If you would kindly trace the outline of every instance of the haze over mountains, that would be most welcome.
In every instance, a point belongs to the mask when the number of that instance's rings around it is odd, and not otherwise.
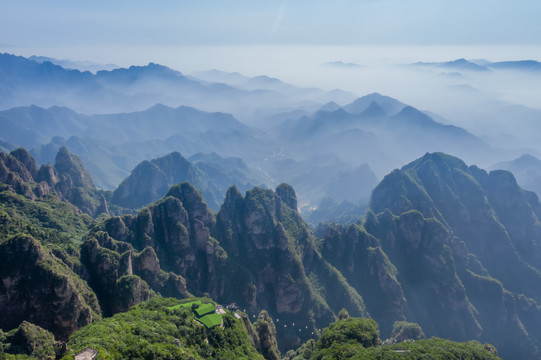
[[[467,120],[453,121],[433,110],[426,111],[376,91],[359,97],[346,91],[298,87],[267,76],[252,77],[213,70],[188,75],[158,64],[89,72],[69,70],[46,59],[1,54],[0,59],[0,285],[0,309],[7,315],[0,319],[0,345],[26,331],[67,342],[72,349],[91,338],[94,327],[111,325],[107,317],[126,312],[125,319],[152,309],[166,322],[173,321],[164,306],[174,301],[155,297],[187,298],[193,295],[224,304],[234,303],[244,311],[225,314],[224,333],[194,328],[189,313],[171,327],[178,341],[162,340],[171,347],[183,349],[196,356],[225,351],[223,346],[242,347],[234,353],[277,360],[280,351],[294,350],[288,358],[302,359],[343,346],[342,337],[328,339],[331,329],[360,325],[353,317],[370,317],[379,323],[372,343],[359,346],[380,349],[380,339],[398,340],[397,329],[409,321],[417,333],[460,341],[475,340],[494,344],[504,359],[534,359],[541,355],[541,213],[539,178],[538,110],[502,102],[468,85],[447,88],[452,108],[459,98],[470,98],[456,113],[479,107],[469,115],[484,120],[467,128]],[[446,77],[490,76],[504,72],[536,72],[535,62],[458,61],[406,65]],[[470,345],[489,359],[495,355],[492,345]],[[491,112],[498,115],[492,123],[484,117]],[[363,71],[364,67],[347,67],[344,71]],[[243,338],[235,344],[231,331]],[[509,115],[517,120],[511,124],[505,121]]]
[[[197,153],[216,153],[223,157],[239,157],[246,163],[259,185],[275,186],[282,182],[291,183],[298,191],[300,208],[315,208],[328,194],[334,172],[352,172],[364,165],[364,175],[357,171],[362,190],[344,189],[343,194],[355,191],[354,202],[365,202],[376,181],[392,169],[429,151],[443,151],[454,154],[468,161],[490,166],[506,156],[509,147],[477,137],[462,128],[441,122],[446,120],[430,115],[392,98],[375,93],[351,101],[352,94],[300,88],[263,76],[253,78],[216,71],[197,73],[185,78],[180,72],[155,64],[92,73],[64,69],[49,62],[38,62],[4,53],[1,57],[4,66],[2,91],[9,95],[2,99],[4,106],[20,104],[24,106],[2,111],[0,117],[6,151],[20,145],[30,149],[39,163],[52,162],[59,146],[66,146],[84,159],[99,188],[115,189],[140,162],[160,157],[176,151],[188,158]],[[94,101],[93,112],[138,108],[143,111],[90,115],[84,115],[62,105],[83,110],[79,105],[90,106]],[[222,112],[206,112],[184,104],[232,111],[233,116]],[[237,120],[236,116],[251,118],[247,124]],[[346,196],[335,196],[330,196],[340,203]],[[250,102],[250,110],[242,104]],[[175,107],[164,105],[174,103]]]

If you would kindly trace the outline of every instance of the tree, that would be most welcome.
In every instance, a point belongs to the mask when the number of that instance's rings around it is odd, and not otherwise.
[[[407,340],[420,340],[425,338],[425,334],[424,334],[420,325],[416,323],[412,323],[404,321],[398,321],[394,323],[391,339],[391,342],[401,342]]]

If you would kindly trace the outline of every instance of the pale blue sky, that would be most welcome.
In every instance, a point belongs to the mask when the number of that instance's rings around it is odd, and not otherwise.
[[[332,45],[474,45],[516,44],[541,45],[541,2],[536,0],[505,1],[501,0],[353,0],[270,0],[266,1],[244,0],[150,1],[130,0],[98,1],[66,0],[49,1],[37,0],[0,0],[0,47],[130,46],[243,45],[275,45],[279,44]]]

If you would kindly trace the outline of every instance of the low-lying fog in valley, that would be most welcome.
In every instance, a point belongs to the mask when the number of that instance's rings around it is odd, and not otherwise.
[[[537,135],[541,127],[541,109],[537,108],[541,64],[533,60],[540,51],[531,47],[396,47],[386,46],[342,47],[278,46],[194,47],[139,49],[108,49],[108,58],[103,50],[92,53],[63,49],[48,49],[51,58],[35,56],[28,59],[42,65],[21,84],[3,84],[6,94],[0,102],[8,117],[12,107],[35,105],[58,113],[57,105],[78,113],[68,116],[72,124],[61,131],[46,129],[17,143],[31,148],[40,162],[52,161],[57,147],[66,145],[86,162],[99,188],[115,189],[137,164],[178,151],[186,158],[202,153],[216,153],[220,156],[241,158],[251,175],[240,180],[246,184],[272,187],[282,182],[291,183],[298,192],[300,209],[307,217],[322,203],[361,213],[368,203],[371,190],[388,172],[429,152],[443,151],[485,168],[512,168],[523,186],[536,191],[540,190],[535,180],[541,175],[541,169],[536,161],[541,153]],[[196,126],[193,119],[206,114],[191,115],[192,123],[177,123],[174,118],[183,119],[179,105],[207,112],[232,114],[228,125],[212,123]],[[129,118],[150,119],[157,125],[145,130],[135,129]],[[217,205],[228,187],[224,183],[216,198]],[[46,67],[48,60],[64,68]],[[319,214],[312,221],[325,220],[325,215]],[[77,69],[88,72],[68,71],[63,69]]]

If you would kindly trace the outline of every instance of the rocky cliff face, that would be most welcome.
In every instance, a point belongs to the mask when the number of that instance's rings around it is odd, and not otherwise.
[[[541,312],[539,305],[541,284],[539,221],[538,214],[539,202],[536,196],[519,188],[512,174],[506,171],[493,171],[489,173],[474,166],[468,167],[459,159],[440,153],[426,155],[387,176],[373,192],[371,207],[376,215],[369,212],[365,224],[367,231],[379,239],[382,247],[398,270],[398,279],[402,285],[411,313],[429,334],[438,333],[454,338],[474,337],[496,344],[503,356],[528,358],[539,354],[540,345],[537,340],[541,331],[541,323],[532,321],[540,318]]]
[[[152,248],[159,260],[162,269],[181,275],[186,281],[188,289],[201,289],[200,292],[223,292],[220,278],[221,271],[225,263],[226,255],[215,239],[210,236],[210,230],[214,224],[214,217],[208,208],[200,193],[189,183],[182,183],[170,189],[166,197],[149,207],[142,210],[135,216],[114,217],[102,224],[100,228],[108,233],[114,239],[131,244],[136,250],[141,251],[148,247]]]
[[[281,360],[280,352],[278,348],[276,337],[276,328],[274,323],[267,311],[264,310],[259,313],[257,321],[253,324],[257,333],[259,341],[259,352],[263,355],[266,360]]]
[[[361,225],[355,224],[347,227],[336,225],[327,225],[324,231],[321,252],[325,259],[335,266],[353,287],[362,295],[368,311],[373,318],[380,324],[382,334],[389,334],[394,322],[405,318],[408,311],[408,305],[402,285],[398,279],[398,271],[382,248],[380,240],[371,235]]]
[[[347,306],[354,314],[367,314],[362,299],[337,270],[322,257],[315,244],[315,240],[297,211],[295,193],[289,185],[282,184],[275,191],[257,188],[248,191],[244,198],[236,188],[230,188],[217,218],[214,234],[228,254],[238,264],[234,273],[237,292],[243,294],[243,302],[251,311],[264,309],[291,325],[297,323],[301,328],[288,329],[287,325],[277,333],[282,346],[292,346],[302,339],[317,333],[322,323],[331,319],[341,306]]]
[[[0,320],[0,327],[4,329],[16,328],[24,320],[37,324],[53,332],[57,338],[65,340],[76,330],[100,317],[100,311],[95,297],[91,290],[59,259],[41,246],[39,242],[30,236],[18,235],[0,244],[0,307],[3,311],[3,315]]]
[[[79,158],[68,151],[66,147],[61,147],[57,155],[55,165],[45,164],[39,168],[35,160],[28,151],[22,148],[16,149],[9,154],[0,152],[0,182],[9,186],[17,193],[32,199],[39,199],[51,195],[56,195],[60,199],[74,204],[83,212],[93,216],[108,210],[104,196],[94,187],[91,177]]]
[[[495,343],[504,357],[533,358],[540,355],[541,322],[540,227],[541,205],[536,195],[519,188],[511,173],[500,171],[487,172],[444,154],[430,154],[388,175],[373,192],[371,207],[365,218],[350,226],[326,225],[318,229],[319,239],[314,236],[298,213],[295,192],[289,185],[282,184],[275,190],[253,188],[244,195],[235,187],[229,188],[219,212],[215,216],[197,189],[188,183],[180,183],[170,188],[165,197],[132,215],[110,217],[97,225],[79,242],[92,220],[58,199],[82,200],[93,191],[77,159],[63,152],[59,156],[60,172],[50,164],[38,168],[23,149],[10,154],[0,153],[0,177],[3,182],[0,206],[0,306],[8,314],[0,325],[3,329],[16,328],[24,319],[51,330],[60,340],[101,314],[110,315],[158,295],[182,298],[190,294],[211,296],[222,303],[235,302],[252,317],[266,309],[252,332],[253,343],[271,358],[276,358],[273,341],[275,332],[282,349],[298,346],[300,342],[314,336],[344,308],[353,316],[371,316],[380,322],[383,336],[390,336],[393,323],[398,320],[414,321],[421,325],[427,336],[443,336],[458,340],[475,339]],[[22,230],[33,236],[21,235]]]
[[[116,241],[103,232],[99,232],[82,245],[81,258],[89,273],[89,283],[97,295],[104,313],[108,315],[127,310],[131,306],[149,299],[157,293],[167,297],[184,298],[188,296],[185,280],[180,276],[173,273],[167,273],[161,270],[158,258],[152,247],[146,247],[138,254],[129,243]]]
[[[234,187],[230,188],[220,211],[215,217],[208,208],[201,194],[190,183],[181,183],[171,188],[165,198],[142,210],[135,216],[113,217],[99,226],[94,233],[96,239],[109,237],[118,241],[108,240],[98,241],[103,248],[105,243],[128,244],[136,251],[142,251],[145,259],[152,259],[155,253],[161,269],[181,276],[186,282],[186,290],[198,295],[206,293],[223,303],[235,302],[253,314],[265,309],[285,322],[303,324],[303,328],[300,333],[287,329],[278,333],[286,346],[291,346],[317,333],[319,328],[334,318],[334,309],[348,306],[351,312],[357,315],[367,314],[362,299],[333,266],[324,260],[315,243],[315,239],[311,234],[296,209],[296,197],[292,188],[284,184],[278,187],[276,191],[254,188],[243,195]],[[109,262],[119,263],[123,249]],[[111,285],[120,274],[115,273],[111,278]],[[92,246],[94,253],[97,244],[88,242],[86,246]],[[150,287],[156,291],[162,291],[152,286],[152,280],[147,280]],[[157,272],[156,268],[145,273]],[[132,259],[132,266],[138,259]],[[95,278],[105,278],[101,274]],[[104,286],[108,289],[115,286]]]

